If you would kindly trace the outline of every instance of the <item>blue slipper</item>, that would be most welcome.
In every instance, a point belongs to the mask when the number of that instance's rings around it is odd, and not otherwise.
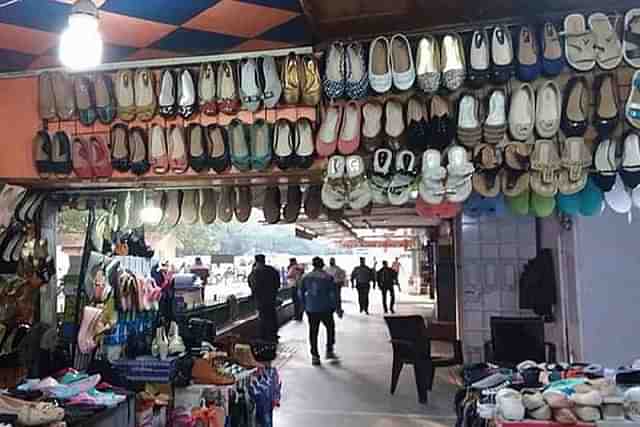
[[[533,81],[540,75],[542,67],[541,65],[537,37],[536,39],[535,34],[530,27],[525,25],[520,28],[518,47],[518,65],[517,72],[519,80],[526,82]]]
[[[467,200],[464,204],[463,211],[465,215],[476,218],[485,216],[496,216],[497,210],[497,198],[490,198],[482,196],[478,193],[474,192]]]
[[[565,66],[563,50],[563,46],[561,42],[556,28],[552,22],[546,22],[543,27],[543,30],[539,33],[542,61],[542,66],[543,72],[546,76],[551,77],[557,76],[561,73]]]
[[[592,177],[589,177],[585,188],[579,193],[580,201],[580,214],[584,216],[593,216],[599,214],[602,210],[604,197],[601,189],[596,184]]]
[[[556,205],[559,211],[567,215],[572,215],[570,216],[578,215],[580,210],[581,205],[580,198],[580,192],[575,194],[569,195],[558,194],[556,197]]]

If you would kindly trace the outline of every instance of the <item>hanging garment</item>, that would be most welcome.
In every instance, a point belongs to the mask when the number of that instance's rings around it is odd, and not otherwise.
[[[535,258],[526,265],[519,281],[520,289],[520,299],[519,304],[521,309],[531,309],[537,314],[541,316],[551,316],[553,313],[553,306],[557,303],[556,294],[556,288],[555,267],[551,249],[542,249]]]

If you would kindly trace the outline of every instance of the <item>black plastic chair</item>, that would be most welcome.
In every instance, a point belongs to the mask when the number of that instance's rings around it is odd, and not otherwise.
[[[432,390],[435,373],[435,369],[441,367],[448,367],[462,365],[464,364],[463,358],[462,345],[461,341],[456,338],[456,327],[455,322],[439,322],[435,321],[429,323],[427,331],[431,344],[431,352],[432,368],[430,377],[429,390]],[[445,344],[450,349],[445,353],[440,352],[442,344]]]
[[[401,371],[406,363],[414,366],[416,385],[420,403],[427,403],[427,396],[428,390],[433,381],[433,373],[434,369],[431,357],[430,341],[423,317],[415,315],[416,316],[401,316],[385,317],[385,321],[388,327],[391,338],[391,342],[393,349],[393,358],[391,388],[391,395],[395,392]]]

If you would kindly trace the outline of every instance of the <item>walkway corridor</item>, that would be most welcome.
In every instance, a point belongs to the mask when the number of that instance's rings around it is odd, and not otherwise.
[[[345,315],[342,320],[336,319],[336,350],[342,362],[336,365],[325,363],[320,367],[312,367],[307,342],[307,323],[290,322],[280,330],[281,342],[284,346],[294,350],[294,354],[281,369],[281,376],[284,384],[282,405],[274,413],[274,427],[441,427],[454,425],[453,400],[456,387],[448,383],[448,373],[446,368],[437,370],[437,377],[427,405],[419,405],[412,366],[404,366],[395,396],[389,394],[392,354],[388,333],[383,317],[379,291],[371,291],[371,317],[358,314],[356,291],[344,289],[343,296]],[[397,314],[420,314],[429,317],[434,307],[422,298],[399,294],[396,309]],[[320,348],[324,348],[325,333],[321,327]]]

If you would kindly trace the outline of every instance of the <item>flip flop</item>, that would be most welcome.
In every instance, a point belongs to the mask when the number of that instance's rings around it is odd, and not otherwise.
[[[640,68],[640,8],[635,8],[627,11],[625,15],[624,24],[623,56],[627,64],[635,68]]]
[[[524,216],[529,214],[530,206],[531,191],[527,189],[527,190],[514,197],[505,196],[506,203],[509,211],[515,215]]]
[[[604,196],[606,202],[613,211],[618,213],[625,214],[631,210],[632,204],[632,200],[619,174],[618,176],[617,174],[615,182],[611,190],[605,193]]]
[[[434,205],[442,203],[445,195],[444,180],[447,175],[447,171],[441,164],[442,160],[440,151],[433,149],[427,149],[423,155],[422,164],[422,177],[419,186],[419,193],[421,198],[427,203]]]
[[[472,177],[474,170],[474,165],[468,160],[466,151],[462,146],[455,145],[450,147],[447,154],[448,160],[447,173],[448,175],[445,187],[446,191],[446,197],[449,202],[460,203],[464,201],[471,195],[472,189]]]
[[[558,192],[558,171],[561,165],[560,158],[556,144],[548,140],[541,140],[536,141],[531,163],[531,187],[533,191],[545,197],[552,197]]]
[[[403,150],[396,155],[396,172],[389,186],[388,198],[390,203],[397,206],[403,205],[409,201],[410,196],[416,177],[415,163],[416,163],[415,155],[410,150]]]
[[[505,160],[502,172],[500,178],[502,185],[502,190],[505,196],[514,197],[530,189],[530,164],[531,146],[519,143],[511,143],[505,147]]]
[[[588,174],[587,169],[591,164],[591,155],[586,146],[583,138],[577,137],[569,137],[564,141],[561,163],[563,169],[559,172],[558,188],[561,193],[567,195],[574,194],[580,192],[586,184]],[[638,153],[640,157],[640,149]]]
[[[617,67],[622,60],[622,44],[614,27],[612,26],[608,16],[602,13],[594,13],[589,16],[588,21],[590,29],[595,37],[596,61],[599,67],[604,70],[611,70]]]
[[[573,68],[579,71],[589,71],[595,67],[597,54],[596,47],[596,39],[592,31],[587,29],[585,19],[582,14],[570,14],[564,18],[565,48],[565,53],[567,61]]]
[[[502,163],[502,153],[494,147],[488,144],[482,144],[475,147],[474,151],[473,162],[475,167],[475,171],[472,178],[473,189],[478,193],[485,197],[496,197],[500,191],[501,186],[499,177],[498,177]]]

